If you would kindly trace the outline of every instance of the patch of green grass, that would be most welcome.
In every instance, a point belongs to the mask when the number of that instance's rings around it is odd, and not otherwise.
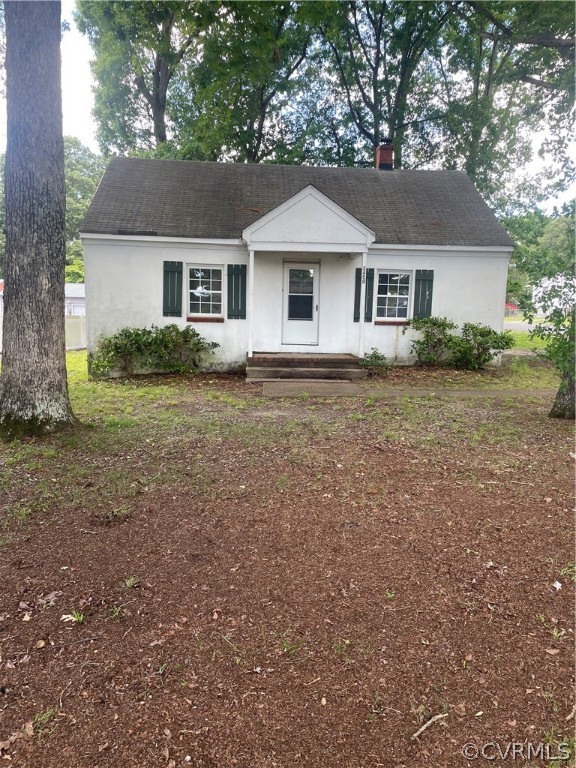
[[[560,575],[572,581],[576,581],[576,563],[568,563],[560,570]]]
[[[551,768],[573,768],[576,764],[576,737],[563,735],[553,729],[544,734],[544,744],[549,748],[544,752],[549,754],[551,761],[546,763]]]
[[[129,416],[121,416],[113,415],[105,417],[105,424],[108,429],[115,431],[122,431],[139,425],[139,420]]]
[[[289,487],[290,483],[290,478],[285,474],[281,474],[276,477],[275,484],[276,487],[281,490],[285,490]]]
[[[32,509],[30,506],[23,504],[25,505],[19,505],[9,511],[8,518],[20,524],[27,522],[32,513]]]
[[[539,351],[547,349],[548,341],[540,338],[533,338],[529,331],[519,331],[511,330],[510,333],[512,335],[514,342],[513,350]]]
[[[222,392],[215,390],[209,390],[204,393],[205,400],[225,404],[232,408],[238,408],[242,409],[247,407],[248,403],[245,399],[238,398],[228,393]]]
[[[4,520],[4,525],[13,522],[20,525],[26,524],[32,515],[45,511],[58,501],[58,494],[51,488],[47,487],[46,483],[40,482],[34,490],[34,495],[28,499],[18,502],[13,506],[8,507]]]
[[[107,519],[112,522],[122,521],[128,519],[132,516],[132,510],[130,506],[126,504],[124,504],[117,507],[113,508],[106,513]]]
[[[70,351],[66,353],[66,365],[69,384],[75,383],[83,381],[88,381],[87,362],[87,355],[86,350],[80,350],[78,351]]]
[[[494,445],[502,443],[510,443],[515,444],[518,442],[520,431],[517,427],[502,420],[496,420],[479,425],[471,435],[470,440],[473,445],[483,444]]]
[[[559,385],[559,375],[551,364],[540,359],[515,357],[508,363],[503,365],[495,382],[494,389],[557,389]]]
[[[558,389],[559,377],[551,363],[539,355],[539,357],[520,357],[504,358],[500,366],[490,366],[482,371],[462,371],[445,368],[406,369],[402,368],[392,369],[385,390],[368,390],[370,396],[366,401],[366,405],[371,406],[378,403],[378,399],[385,395],[388,389],[428,389],[440,395],[443,390],[477,390],[490,389],[494,390],[535,389]]]

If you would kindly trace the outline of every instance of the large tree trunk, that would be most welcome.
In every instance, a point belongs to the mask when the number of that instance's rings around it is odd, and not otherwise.
[[[576,329],[576,313],[572,303],[568,317],[568,325],[564,326],[561,347],[566,353],[565,357],[559,357],[561,365],[556,361],[561,373],[561,380],[554,404],[549,414],[550,417],[574,420],[576,416],[575,401]]]
[[[575,377],[573,371],[565,374],[562,379],[553,407],[548,416],[555,418],[575,419],[576,415],[575,402]]]
[[[65,261],[65,194],[60,77],[60,2],[26,2],[5,2],[7,95],[7,143],[5,173],[6,219],[6,239],[5,300],[2,371],[0,378],[0,432],[9,437],[47,432],[74,422],[68,395],[65,361],[64,279]]]

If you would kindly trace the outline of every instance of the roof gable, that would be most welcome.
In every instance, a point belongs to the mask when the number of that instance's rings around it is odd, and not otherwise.
[[[375,240],[375,233],[361,222],[312,185],[307,185],[304,189],[244,229],[242,236],[251,248],[256,249],[292,250],[296,247],[307,249],[313,249],[315,245],[331,246],[336,250],[348,251],[352,248],[365,248]]]

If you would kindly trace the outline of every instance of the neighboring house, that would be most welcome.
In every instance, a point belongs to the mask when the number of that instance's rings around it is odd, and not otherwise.
[[[346,353],[360,356],[374,347],[392,360],[409,360],[411,332],[401,333],[415,316],[445,316],[457,323],[476,322],[502,329],[508,263],[513,243],[464,172],[391,170],[391,147],[385,143],[377,150],[377,168],[371,169],[193,162],[169,160],[116,158],[111,161],[81,227],[85,255],[88,349],[94,351],[99,338],[126,326],[139,327],[172,323],[193,325],[206,339],[220,343],[214,361],[223,367],[241,364],[255,352],[298,353]]]
[[[86,314],[85,307],[85,283],[65,283],[65,314],[67,315],[82,316]]]

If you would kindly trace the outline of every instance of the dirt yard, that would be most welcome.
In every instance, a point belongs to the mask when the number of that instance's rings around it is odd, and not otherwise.
[[[378,398],[369,382],[363,397],[263,399],[260,387],[229,376],[91,383],[80,373],[72,377],[72,397],[83,426],[67,434],[0,447],[0,763],[17,768],[299,768],[456,767],[490,765],[574,766],[573,594],[575,581],[573,507],[573,424],[547,419],[554,389],[516,396],[514,375],[393,372],[387,386],[433,387],[435,395]],[[453,397],[441,387],[503,389],[500,397]],[[533,760],[498,756],[511,743],[542,750]]]

